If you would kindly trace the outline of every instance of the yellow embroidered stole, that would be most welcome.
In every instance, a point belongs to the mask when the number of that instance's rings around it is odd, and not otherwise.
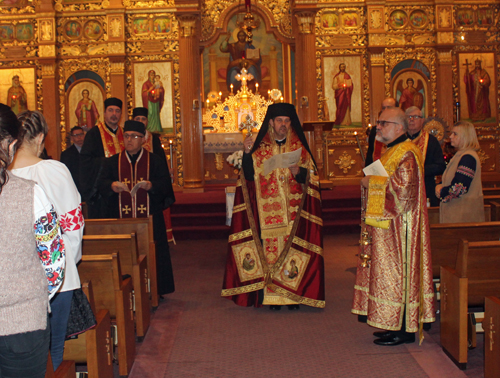
[[[414,143],[407,140],[388,149],[384,155],[379,159],[390,177],[374,176],[370,177],[369,184],[367,205],[365,217],[365,223],[368,225],[388,229],[390,224],[390,219],[384,219],[384,214],[386,193],[386,189],[390,178],[395,172],[401,160],[406,153],[410,151],[414,153],[420,170],[423,172],[423,164],[420,157],[419,149]]]
[[[153,136],[151,132],[147,131],[146,132],[145,137],[142,146],[145,149],[149,152],[153,153]]]
[[[429,138],[429,134],[426,131],[422,130],[419,136],[412,141],[414,144],[418,146],[421,152],[422,156],[422,161],[425,162],[426,155]]]
[[[116,154],[121,152],[125,149],[124,146],[123,131],[121,127],[118,127],[116,134],[112,133],[108,128],[103,122],[100,122],[96,125],[99,129],[100,133],[105,155],[106,158],[110,157]]]

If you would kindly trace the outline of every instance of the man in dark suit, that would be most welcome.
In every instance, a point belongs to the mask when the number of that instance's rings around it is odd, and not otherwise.
[[[80,182],[79,178],[80,174],[80,152],[84,141],[85,133],[80,126],[76,126],[71,129],[70,134],[72,145],[61,153],[60,161],[65,164],[68,168],[71,174],[77,188],[80,193]]]

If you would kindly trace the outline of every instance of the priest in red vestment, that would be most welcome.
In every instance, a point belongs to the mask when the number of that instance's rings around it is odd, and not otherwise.
[[[384,330],[373,333],[377,338],[374,342],[379,345],[395,345],[414,342],[416,331],[420,336],[420,342],[423,338],[422,325],[435,321],[434,298],[429,229],[425,193],[423,162],[421,152],[417,146],[407,139],[408,119],[400,108],[390,107],[381,114],[377,123],[377,140],[385,144],[387,149],[380,159],[389,177],[370,175],[362,178],[362,239],[358,264],[352,312],[367,317],[367,324]]]
[[[244,141],[245,150],[240,178],[237,183],[222,296],[226,297],[241,306],[255,306],[270,305],[273,310],[280,310],[282,305],[288,305],[290,309],[298,309],[300,304],[323,308],[325,304],[324,289],[324,267],[322,234],[321,201],[318,177],[315,164],[294,106],[286,103],[271,104],[254,143],[250,135]],[[297,163],[275,165],[270,170],[267,165],[290,155],[279,155],[299,150]]]
[[[175,199],[168,170],[164,161],[156,155],[145,150],[142,146],[146,130],[142,122],[130,120],[125,122],[123,133],[125,150],[105,160],[98,184],[99,191],[107,203],[107,209],[106,218],[146,218],[153,214],[153,230],[156,249],[158,293],[162,295],[175,291],[175,287],[163,213],[166,203],[171,204]]]

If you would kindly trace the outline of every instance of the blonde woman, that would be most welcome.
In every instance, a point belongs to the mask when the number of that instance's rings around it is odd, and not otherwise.
[[[484,205],[481,178],[481,164],[477,152],[480,148],[474,126],[470,122],[464,121],[460,121],[454,125],[450,137],[451,144],[457,151],[455,155],[449,163],[442,177],[442,183],[436,186],[436,196],[441,200],[440,209],[440,223],[485,222]]]

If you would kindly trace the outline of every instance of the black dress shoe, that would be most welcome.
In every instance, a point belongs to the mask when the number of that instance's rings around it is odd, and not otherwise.
[[[270,310],[277,311],[281,310],[281,305],[270,305]]]
[[[415,338],[414,334],[413,337],[409,336],[403,336],[395,334],[389,337],[374,340],[374,343],[378,345],[388,346],[392,346],[399,345],[405,343],[411,343],[415,342]]]
[[[373,333],[373,337],[374,336],[378,338],[386,338],[391,336],[395,333],[394,332],[385,330],[386,331],[377,331]]]
[[[358,322],[363,323],[367,323],[367,315],[358,315]]]
[[[287,304],[288,310],[299,310],[300,308],[301,307],[297,304],[291,304],[293,305],[288,305]]]

